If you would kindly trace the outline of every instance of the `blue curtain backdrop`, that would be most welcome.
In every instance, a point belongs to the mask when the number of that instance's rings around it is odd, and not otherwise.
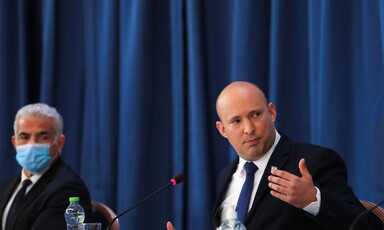
[[[234,80],[246,80],[259,84],[278,109],[277,127],[296,140],[327,146],[339,152],[348,165],[350,183],[359,198],[377,202],[384,200],[384,153],[384,59],[384,2],[380,0],[295,0],[126,0],[60,0],[56,1],[0,0],[0,141],[0,180],[20,171],[11,142],[13,121],[16,111],[25,104],[40,101],[55,106],[64,117],[67,142],[62,155],[65,160],[88,184],[93,200],[104,202],[119,213],[167,183],[174,174],[182,173],[186,174],[186,182],[160,194],[120,219],[122,229],[164,229],[167,220],[172,220],[179,230],[212,229],[211,210],[215,195],[214,186],[216,177],[221,169],[236,156],[234,152],[216,130],[215,100],[220,90]]]

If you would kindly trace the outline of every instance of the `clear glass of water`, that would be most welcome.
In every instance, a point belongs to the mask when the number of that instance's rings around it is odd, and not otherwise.
[[[86,230],[101,230],[102,228],[102,227],[101,223],[83,223],[83,229]]]

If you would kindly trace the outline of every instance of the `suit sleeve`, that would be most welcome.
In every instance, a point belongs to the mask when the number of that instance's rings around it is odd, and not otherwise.
[[[86,219],[90,220],[91,216],[92,210],[90,198],[88,191],[85,185],[82,181],[76,180],[69,183],[66,183],[59,187],[53,192],[49,194],[45,202],[43,211],[39,214],[37,218],[31,227],[31,230],[48,230],[52,229],[59,230],[66,230],[66,222],[64,217],[64,213],[66,209],[69,204],[69,197],[80,197],[80,203],[84,209],[86,213]]]
[[[320,190],[321,194],[321,201],[319,214],[312,218],[321,225],[325,229],[348,229],[352,222],[359,214],[365,210],[365,209],[353,192],[347,181],[347,171],[345,163],[336,152],[327,149],[322,152],[317,159],[315,159],[307,166],[312,169],[313,169],[311,173],[315,184]],[[369,221],[367,217],[360,220],[357,229],[375,229],[373,226],[373,222]]]

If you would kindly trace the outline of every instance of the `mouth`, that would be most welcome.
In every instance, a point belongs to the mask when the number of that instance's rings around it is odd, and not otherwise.
[[[261,138],[255,138],[251,139],[244,141],[244,144],[252,145],[256,145],[260,142]]]

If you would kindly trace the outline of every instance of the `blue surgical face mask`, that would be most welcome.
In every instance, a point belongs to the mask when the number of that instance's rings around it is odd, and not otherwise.
[[[16,146],[16,152],[17,150],[16,159],[20,166],[24,168],[34,174],[38,174],[46,169],[51,161],[51,158],[49,154],[50,150],[50,144],[28,144],[24,145],[20,145]]]

